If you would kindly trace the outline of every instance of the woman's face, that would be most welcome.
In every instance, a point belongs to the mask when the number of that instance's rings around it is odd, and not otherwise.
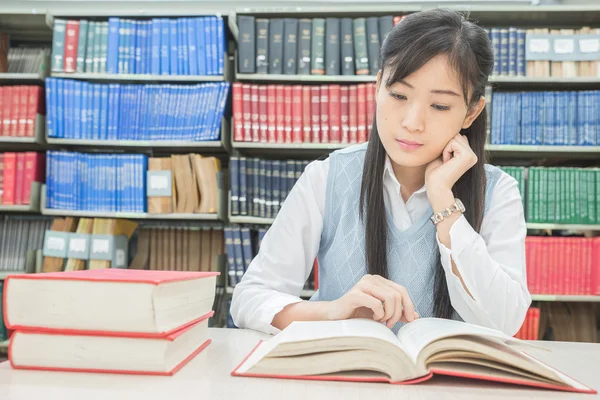
[[[381,141],[388,155],[395,164],[408,167],[424,166],[439,157],[447,144],[461,129],[469,127],[485,104],[483,99],[469,111],[465,102],[458,75],[450,66],[445,55],[439,55],[432,59],[420,69],[399,82],[395,82],[389,87],[384,87],[388,77],[389,69],[378,79],[376,98],[376,112],[377,130]]]

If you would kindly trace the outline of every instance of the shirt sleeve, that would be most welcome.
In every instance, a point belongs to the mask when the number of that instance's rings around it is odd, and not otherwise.
[[[309,164],[286,198],[273,223],[262,240],[259,252],[249,266],[242,279],[234,288],[230,311],[234,323],[237,327],[252,329],[275,335],[279,330],[271,325],[273,318],[287,305],[302,301],[300,295],[313,267],[314,260],[318,252],[323,225],[323,220],[326,184],[329,166],[329,159],[322,161],[315,161]]]
[[[475,231],[463,215],[450,228],[450,250],[437,239],[440,252],[442,265],[445,271],[449,293],[453,307],[465,321],[500,330],[512,336],[520,329],[531,302],[531,296],[527,287],[526,272],[525,240],[527,232],[522,201],[517,181],[509,175],[503,173],[492,194],[489,208],[483,219],[480,234]],[[451,259],[455,265],[471,295],[466,291],[458,277],[453,273]]]

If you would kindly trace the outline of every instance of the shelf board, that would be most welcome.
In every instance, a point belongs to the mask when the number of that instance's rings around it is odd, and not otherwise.
[[[184,213],[162,214],[137,213],[133,212],[112,212],[90,211],[69,210],[55,209],[50,209],[42,207],[41,213],[44,215],[59,216],[87,217],[92,218],[115,218],[138,219],[143,219],[148,220],[152,219],[163,220],[197,220],[216,221],[220,219],[217,214]]]
[[[10,205],[0,204],[0,213],[40,213],[40,193],[42,184],[34,181],[31,184],[29,204],[25,205]]]
[[[276,150],[338,150],[353,144],[331,143],[272,143],[250,142],[232,142],[232,148],[245,149]]]
[[[539,77],[517,76],[490,76],[488,80],[490,84],[496,84],[501,87],[534,87],[554,87],[558,86],[562,87],[567,86],[571,87],[575,86],[600,87],[600,77],[589,77],[585,76],[581,77],[572,77],[568,78],[558,77]]]
[[[376,80],[376,76],[370,75],[293,75],[271,74],[236,74],[236,79],[243,82],[243,81],[284,82],[328,82],[335,83],[333,82],[342,83],[374,83]]]
[[[600,225],[596,224],[565,224],[543,223],[527,223],[527,229],[552,230],[565,230],[588,231],[600,231]]]
[[[220,82],[226,80],[223,75],[208,76],[198,75],[161,75],[139,74],[119,74],[97,73],[76,73],[52,72],[51,77],[74,79],[80,80],[97,81],[126,82]]]
[[[542,153],[581,153],[600,154],[600,146],[561,146],[539,145],[506,145],[486,144],[486,150],[493,152],[510,152],[533,153],[537,152]]]
[[[4,82],[8,83],[12,82],[17,83],[43,83],[45,79],[45,75],[38,73],[0,73],[0,82]]]
[[[600,302],[600,296],[584,295],[552,295],[536,294],[532,294],[532,300],[535,301],[561,302]]]
[[[232,223],[245,224],[262,224],[269,225],[273,223],[274,222],[274,218],[264,218],[248,216],[230,216],[228,220]]]
[[[47,143],[53,145],[77,146],[88,147],[100,147],[123,148],[133,148],[137,147],[148,148],[184,148],[188,149],[215,148],[222,148],[223,144],[220,140],[210,141],[179,141],[141,140],[137,141],[131,140],[101,140],[73,139],[47,138]]]

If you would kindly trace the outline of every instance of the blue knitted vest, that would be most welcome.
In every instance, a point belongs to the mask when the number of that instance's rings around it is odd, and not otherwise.
[[[319,289],[310,300],[329,301],[339,298],[352,288],[367,272],[366,267],[365,236],[364,226],[359,217],[359,204],[363,165],[368,144],[361,144],[331,153],[327,185],[324,221],[318,256],[319,268]],[[415,310],[423,317],[434,317],[434,278],[440,255],[436,239],[436,229],[429,219],[433,212],[430,205],[426,212],[407,229],[400,232],[386,207],[388,231],[387,261],[389,278],[406,288],[415,306]],[[486,164],[487,184],[485,198],[485,211],[487,211],[493,189],[502,171],[498,168]],[[398,323],[392,328],[396,333],[404,323]],[[456,311],[453,318],[460,319]]]

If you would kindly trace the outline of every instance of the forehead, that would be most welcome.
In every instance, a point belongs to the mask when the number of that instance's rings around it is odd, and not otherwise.
[[[418,90],[443,90],[448,89],[454,91],[462,96],[463,92],[459,76],[457,72],[450,63],[446,55],[437,55],[420,68],[402,79]],[[394,72],[393,68],[387,68],[382,78],[384,82],[388,82],[389,78]],[[399,83],[393,82],[392,85],[393,86]]]

